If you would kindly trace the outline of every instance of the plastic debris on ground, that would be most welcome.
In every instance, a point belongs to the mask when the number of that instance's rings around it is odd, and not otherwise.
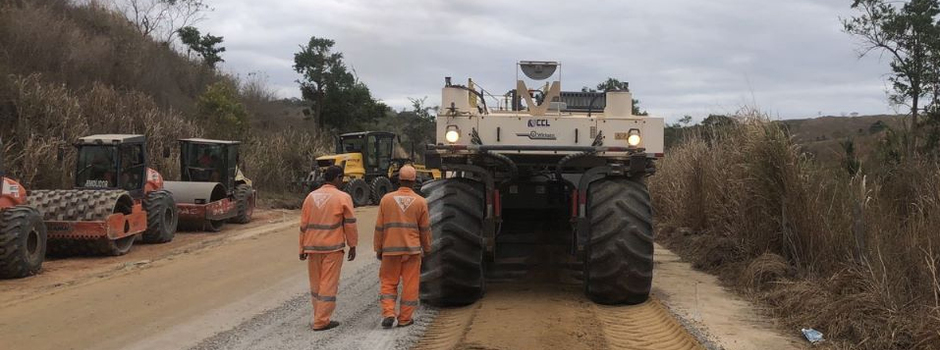
[[[809,328],[803,328],[801,331],[805,337],[810,343],[815,345],[824,341],[823,334],[815,329]]]

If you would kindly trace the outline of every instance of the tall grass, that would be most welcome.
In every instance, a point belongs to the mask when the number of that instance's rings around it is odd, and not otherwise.
[[[804,327],[818,328],[834,341],[827,346],[870,349],[940,349],[940,279],[937,274],[940,261],[940,170],[935,162],[911,160],[889,171],[855,176],[825,167],[802,155],[780,124],[768,122],[757,113],[745,112],[736,125],[698,132],[668,151],[650,185],[661,224],[661,241],[692,261],[698,267],[720,274],[723,280],[771,306],[771,310],[795,330]]]

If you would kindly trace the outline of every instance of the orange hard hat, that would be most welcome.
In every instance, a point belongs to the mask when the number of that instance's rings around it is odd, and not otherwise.
[[[399,179],[405,181],[415,181],[416,179],[416,172],[415,168],[409,165],[404,165],[399,171]]]

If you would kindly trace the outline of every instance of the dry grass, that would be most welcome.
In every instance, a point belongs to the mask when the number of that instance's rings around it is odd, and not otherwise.
[[[169,179],[176,178],[178,170],[178,159],[173,157],[165,159],[160,156],[164,147],[174,146],[177,139],[200,134],[200,127],[196,126],[174,111],[161,109],[148,96],[135,92],[120,92],[104,85],[96,84],[89,89],[74,91],[61,85],[45,83],[39,74],[23,77],[17,76],[11,77],[15,95],[10,101],[16,112],[11,134],[5,140],[8,171],[32,188],[67,188],[72,186],[72,166],[75,162],[75,151],[70,145],[80,137],[100,133],[147,134],[151,166],[159,170]],[[61,160],[57,159],[60,151],[64,156]]]
[[[862,177],[853,178],[805,158],[780,124],[766,122],[758,113],[744,111],[739,125],[692,135],[668,153],[650,184],[661,226],[660,240],[703,269],[718,273],[724,281],[772,307],[773,312],[795,330],[804,327],[815,327],[831,338],[830,347],[872,349],[940,349],[940,285],[937,273],[940,255],[940,169],[935,162],[914,161]],[[864,209],[856,215],[856,206]]]

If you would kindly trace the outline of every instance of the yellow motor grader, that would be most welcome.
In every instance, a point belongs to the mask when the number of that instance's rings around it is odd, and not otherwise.
[[[393,155],[397,145],[401,143],[399,137],[391,132],[377,131],[359,132],[340,134],[336,143],[336,154],[323,156],[316,158],[313,168],[303,182],[305,189],[313,190],[322,185],[322,172],[328,167],[334,165],[339,166],[344,169],[344,186],[343,190],[350,194],[356,207],[376,203],[387,193],[393,190],[397,181],[397,173],[399,168],[407,164],[416,168],[418,177],[416,188],[427,181],[441,178],[441,172],[436,169],[429,169],[422,165],[414,163],[412,158],[397,158]]]

